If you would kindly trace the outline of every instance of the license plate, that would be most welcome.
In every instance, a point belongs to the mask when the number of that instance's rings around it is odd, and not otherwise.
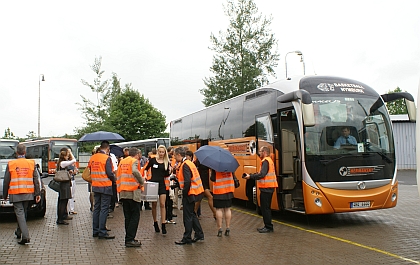
[[[370,201],[364,201],[362,202],[351,202],[350,207],[351,208],[369,208],[370,206]]]
[[[0,202],[1,207],[9,207],[14,205],[7,200],[3,200],[3,198]]]

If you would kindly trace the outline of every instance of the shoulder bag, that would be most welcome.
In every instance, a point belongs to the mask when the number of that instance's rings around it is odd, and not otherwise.
[[[82,175],[83,180],[84,180],[90,183],[92,182],[91,174],[90,169],[89,167],[86,167],[83,172]]]
[[[57,192],[60,192],[60,183],[56,181],[53,179],[49,182],[48,187]]]
[[[63,182],[70,181],[71,179],[71,177],[68,171],[66,170],[60,170],[56,172],[55,175],[53,179],[58,182]]]

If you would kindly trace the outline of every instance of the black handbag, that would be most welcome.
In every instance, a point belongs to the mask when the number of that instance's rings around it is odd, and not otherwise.
[[[60,192],[60,183],[56,181],[53,179],[49,182],[48,187],[57,192]]]
[[[234,183],[235,188],[239,188],[240,186],[239,178],[238,180],[235,175],[233,175]]]

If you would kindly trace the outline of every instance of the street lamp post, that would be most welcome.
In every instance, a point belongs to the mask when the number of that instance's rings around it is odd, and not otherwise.
[[[287,71],[287,55],[291,53],[294,53],[300,56],[301,57],[300,62],[304,63],[303,64],[303,73],[305,76],[305,65],[303,55],[301,51],[297,50],[295,51],[293,51],[286,53],[285,58],[285,69],[286,79],[288,78]]]
[[[42,74],[40,74],[39,79],[39,89],[38,106],[38,138],[40,138],[40,91],[41,91],[40,89],[40,85],[41,81],[45,81],[44,75]]]

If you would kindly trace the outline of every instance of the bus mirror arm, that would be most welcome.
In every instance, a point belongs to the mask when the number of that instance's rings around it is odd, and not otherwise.
[[[415,122],[416,120],[416,109],[413,96],[410,93],[406,92],[397,92],[395,93],[384,94],[380,96],[382,98],[384,102],[388,102],[400,99],[404,99],[407,109],[409,118],[411,122]]]

